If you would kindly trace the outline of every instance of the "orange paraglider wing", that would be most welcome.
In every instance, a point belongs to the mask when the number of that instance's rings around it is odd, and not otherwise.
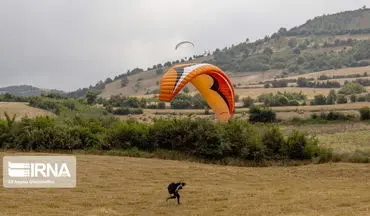
[[[227,120],[234,114],[235,108],[235,96],[233,87],[231,82],[227,75],[219,68],[210,64],[179,64],[169,69],[161,78],[159,100],[170,102],[189,82],[193,84],[207,102],[219,120]]]

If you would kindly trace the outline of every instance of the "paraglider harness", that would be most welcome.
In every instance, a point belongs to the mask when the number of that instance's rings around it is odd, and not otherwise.
[[[177,183],[173,183],[173,182],[168,185],[168,192],[171,196],[173,193],[173,196],[169,197],[168,197],[166,201],[169,199],[173,199],[177,198],[177,201],[179,205],[180,203],[180,197],[179,190],[181,190],[186,184],[187,183],[181,181]]]

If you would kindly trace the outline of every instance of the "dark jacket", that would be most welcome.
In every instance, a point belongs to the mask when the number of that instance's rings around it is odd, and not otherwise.
[[[183,183],[170,183],[168,186],[168,190],[169,194],[174,194],[178,192],[179,190],[183,188]]]

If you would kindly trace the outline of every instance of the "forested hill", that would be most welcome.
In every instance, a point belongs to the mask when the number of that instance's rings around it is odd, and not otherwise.
[[[108,78],[104,81],[100,81],[94,86],[78,90],[70,93],[71,96],[84,96],[88,90],[97,90],[103,92],[105,96],[118,94],[129,95],[147,94],[154,93],[158,87],[158,81],[162,73],[174,64],[187,61],[209,63],[217,65],[228,73],[239,74],[246,74],[244,72],[259,72],[272,71],[287,75],[291,73],[300,74],[337,68],[365,66],[370,64],[370,10],[365,8],[352,11],[346,11],[331,15],[325,15],[309,20],[304,24],[293,28],[289,30],[283,27],[276,32],[259,40],[252,42],[247,39],[239,44],[215,50],[211,53],[186,58],[171,62],[164,62],[156,64],[146,69],[140,68],[136,68],[125,73],[118,75],[112,79]]]
[[[325,15],[309,20],[304,24],[300,26],[291,29],[288,33],[289,35],[326,34],[333,34],[340,35],[338,34],[358,33],[370,33],[370,9],[363,8],[353,11],[347,11],[331,15]]]
[[[29,85],[18,85],[16,86],[11,86],[0,88],[0,94],[6,94],[6,93],[17,96],[40,96],[41,94],[48,93],[55,93],[64,94],[64,92],[62,91],[56,90],[42,89]]]

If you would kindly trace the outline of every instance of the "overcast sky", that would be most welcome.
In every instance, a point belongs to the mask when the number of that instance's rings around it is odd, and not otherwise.
[[[325,14],[357,9],[369,2],[367,0],[223,0],[38,0],[0,0],[0,87],[11,85],[28,84],[43,88],[53,88],[69,91],[88,86],[102,80],[125,72],[136,67],[146,68],[155,64],[195,54],[201,54],[206,50],[212,51],[216,48],[221,48],[244,41],[248,38],[253,41],[277,31],[279,27],[289,28],[302,24],[307,20]],[[196,49],[190,47],[175,51],[174,46],[182,40],[192,40],[196,45]]]

